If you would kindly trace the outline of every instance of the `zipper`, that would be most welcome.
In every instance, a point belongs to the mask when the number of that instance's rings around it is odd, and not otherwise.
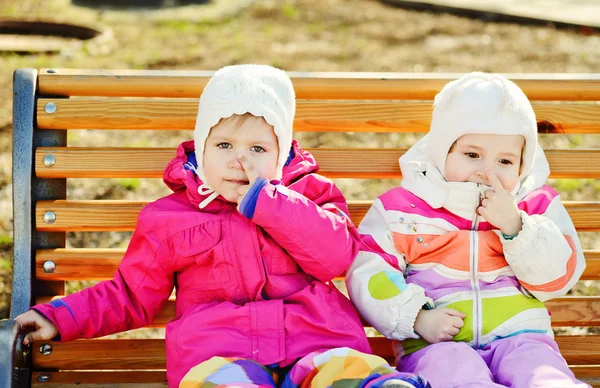
[[[481,187],[478,183],[477,187],[478,199],[474,214],[474,217],[471,226],[470,237],[470,257],[471,285],[474,292],[473,311],[474,315],[473,324],[473,331],[475,335],[475,349],[479,349],[480,339],[481,335],[480,333],[482,325],[482,311],[480,290],[480,286],[477,274],[478,274],[478,236],[477,232],[478,224],[478,215],[477,210],[483,198],[483,194],[481,191]]]

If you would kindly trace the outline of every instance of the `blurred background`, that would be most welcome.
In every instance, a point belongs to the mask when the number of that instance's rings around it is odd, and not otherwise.
[[[467,0],[427,1],[355,0],[0,0],[0,319],[8,317],[11,290],[12,230],[11,144],[12,140],[12,72],[17,68],[160,69],[215,70],[225,65],[244,63],[264,63],[290,71],[432,72],[461,73],[477,70],[506,73],[600,73],[600,0],[560,0],[501,1],[491,6],[488,1]],[[134,199],[152,200],[169,193],[159,179],[80,179],[68,185],[68,198],[73,199]],[[69,131],[68,142],[74,146],[108,146],[173,147],[192,136],[191,131],[146,134],[142,131]],[[304,148],[317,146],[409,147],[419,138],[419,134],[296,133]],[[557,179],[550,182],[568,200],[599,200],[600,180]],[[349,199],[370,199],[398,184],[399,180],[363,181],[338,179],[338,183]],[[126,247],[129,233],[69,233],[68,247]],[[544,148],[600,148],[600,135],[571,135],[567,136],[539,136]],[[576,295],[600,294],[599,282],[584,281],[571,292]],[[600,233],[581,233],[583,249],[600,249]],[[70,292],[84,285],[72,282],[66,286]]]

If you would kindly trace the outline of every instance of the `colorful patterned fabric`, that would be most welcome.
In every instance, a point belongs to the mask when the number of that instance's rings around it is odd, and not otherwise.
[[[453,339],[479,349],[494,341],[525,333],[553,335],[550,316],[543,302],[564,295],[579,279],[585,267],[585,261],[577,234],[557,192],[544,184],[549,170],[543,151],[539,148],[532,172],[512,192],[517,203],[523,226],[517,237],[508,239],[495,227],[476,212],[480,202],[489,187],[472,182],[447,182],[438,170],[430,165],[423,150],[427,143],[421,141],[411,148],[400,160],[403,178],[402,185],[379,196],[360,223],[359,230],[364,244],[347,273],[346,281],[350,298],[363,317],[387,338],[403,341],[397,351],[399,356],[411,354],[429,344],[414,331],[415,318],[423,308],[451,308],[465,313],[464,325]]]
[[[181,381],[180,388],[218,388],[228,386],[245,387],[265,387],[300,388],[308,387],[315,388],[373,388],[399,386],[421,388],[431,387],[422,378],[411,374],[398,372],[387,364],[385,360],[378,356],[362,353],[349,348],[337,348],[323,352],[313,352],[298,361],[287,374],[282,375],[282,369],[276,366],[266,367],[253,361],[244,359],[215,357],[192,368]]]

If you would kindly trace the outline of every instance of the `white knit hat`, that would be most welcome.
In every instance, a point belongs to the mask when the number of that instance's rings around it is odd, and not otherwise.
[[[283,167],[288,157],[292,143],[292,134],[295,111],[295,94],[291,80],[283,71],[267,65],[261,65],[244,64],[223,67],[212,76],[201,95],[194,135],[197,164],[196,174],[204,181],[203,164],[203,156],[206,140],[212,127],[216,125],[222,118],[227,118],[235,114],[241,115],[248,113],[258,117],[263,117],[267,123],[273,127],[278,140],[279,152],[276,171],[277,179],[281,178]]]
[[[520,178],[526,176],[531,168],[537,146],[537,125],[535,115],[529,100],[518,86],[501,75],[478,72],[473,72],[447,84],[435,97],[427,150],[427,154],[445,177],[445,165],[448,153],[454,142],[463,135],[474,134],[521,135],[525,138],[522,167]]]

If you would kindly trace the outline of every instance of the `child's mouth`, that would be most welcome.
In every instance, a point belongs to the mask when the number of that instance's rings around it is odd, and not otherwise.
[[[235,184],[244,185],[248,185],[249,183],[249,181],[247,180],[226,180],[229,182]]]

